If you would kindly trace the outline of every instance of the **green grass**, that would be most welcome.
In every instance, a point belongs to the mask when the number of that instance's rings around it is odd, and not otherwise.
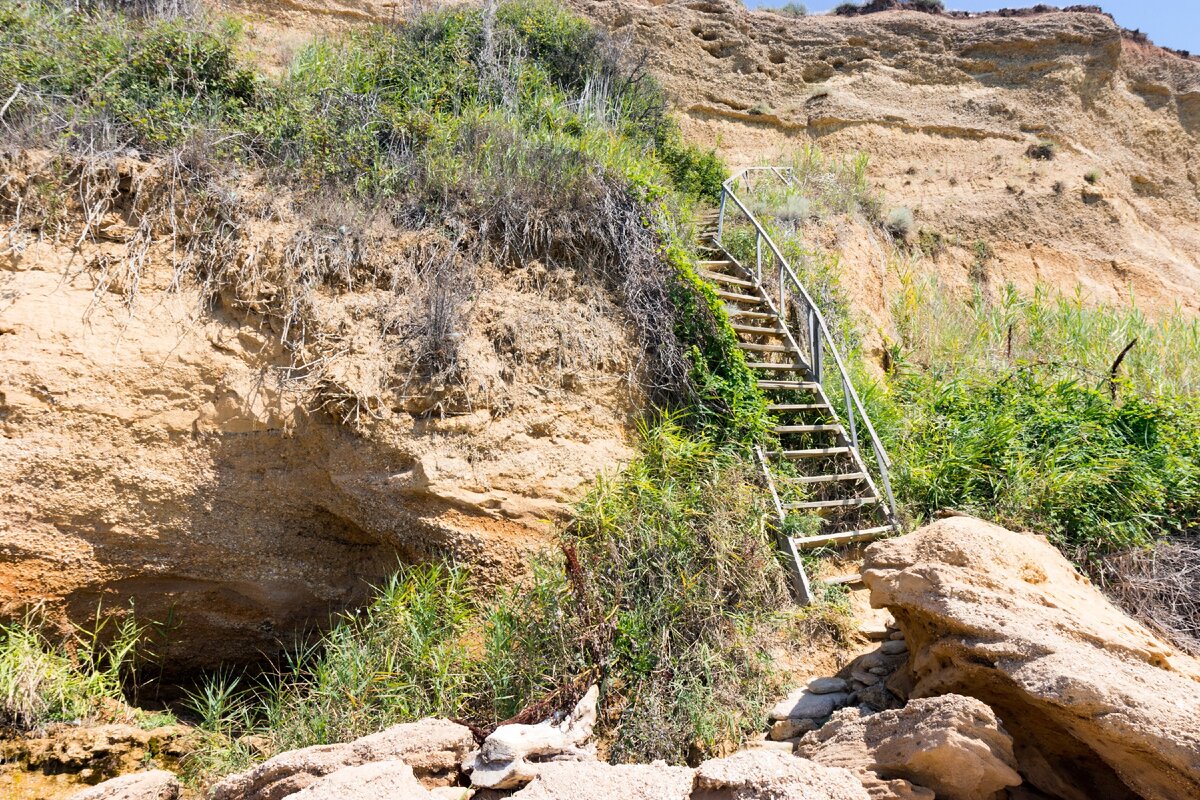
[[[56,633],[35,608],[20,618],[0,626],[0,728],[32,733],[56,722],[126,721],[150,727],[166,724],[171,716],[140,712],[125,706],[125,689],[139,658],[144,657],[148,629],[129,614],[118,620],[98,612],[92,625],[74,625],[67,634]]]
[[[1200,325],[1179,311],[1153,321],[1132,305],[1123,308],[1087,303],[1082,295],[1059,296],[1043,286],[1027,297],[1008,286],[994,302],[979,294],[967,301],[953,298],[933,284],[909,278],[892,311],[901,335],[895,355],[899,373],[892,379],[896,425],[891,428],[890,452],[898,467],[898,492],[916,515],[926,515],[946,506],[967,510],[1012,526],[1047,533],[1072,554],[1087,555],[1148,544],[1160,536],[1194,530],[1200,509]],[[1115,371],[1114,362],[1130,342],[1135,342]]]

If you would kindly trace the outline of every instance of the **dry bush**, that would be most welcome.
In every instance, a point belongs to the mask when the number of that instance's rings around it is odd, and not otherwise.
[[[1150,547],[1130,550],[1106,557],[1093,565],[1093,570],[1104,590],[1128,612],[1190,654],[1200,656],[1200,541],[1194,537],[1175,537],[1162,540]]]

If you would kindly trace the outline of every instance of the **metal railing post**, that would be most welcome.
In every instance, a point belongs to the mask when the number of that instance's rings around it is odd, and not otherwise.
[[[756,280],[761,286],[762,280],[762,233],[756,230]]]
[[[856,417],[850,392],[849,381],[845,375],[842,375],[842,386],[850,435],[853,446],[859,450],[859,443],[855,418]]]
[[[818,383],[822,382],[823,338],[819,320],[814,309],[810,307],[809,317],[810,317],[812,352],[812,362],[813,380]]]
[[[718,222],[717,237],[717,242],[720,243],[723,239],[723,231],[727,200],[730,193],[728,186],[724,186],[722,191]]]

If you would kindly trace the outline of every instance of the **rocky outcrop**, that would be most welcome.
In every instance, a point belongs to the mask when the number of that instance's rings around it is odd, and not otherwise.
[[[363,780],[382,787],[405,784],[408,769],[425,788],[453,784],[457,779],[461,762],[474,747],[474,738],[466,727],[442,719],[424,719],[418,722],[398,725],[346,744],[320,745],[282,753],[245,772],[224,779],[212,789],[211,800],[282,800],[315,785],[329,776],[366,765],[385,764],[377,769],[346,773],[349,777]],[[335,797],[339,781],[330,781],[319,797]]]
[[[536,725],[514,724],[502,726],[486,738],[480,749],[466,760],[464,768],[470,775],[472,786],[489,789],[509,789],[522,787],[538,776],[541,765],[554,761],[595,760],[595,748],[588,746],[597,719],[599,688],[593,685],[570,713],[560,720],[552,718]]]
[[[875,606],[887,606],[905,634],[911,652],[903,681],[891,680],[892,687],[914,699],[956,693],[973,696],[989,706],[1012,737],[1019,770],[1037,790],[1064,800],[1172,800],[1200,795],[1200,666],[1118,610],[1042,537],[1017,533],[968,517],[950,517],[901,538],[873,544],[866,553],[863,577]]]
[[[110,723],[94,725],[54,724],[35,735],[11,738],[0,736],[0,798],[11,788],[20,797],[64,798],[82,786],[97,784],[119,776],[153,767],[175,771],[182,760],[200,744],[194,730],[182,725],[169,725],[148,730],[132,724]],[[110,711],[118,716],[131,710],[114,707]]]
[[[992,710],[976,699],[955,695],[946,695],[936,698],[914,699],[901,709],[866,715],[856,708],[837,712],[827,724],[802,739],[797,748],[797,754],[828,766],[844,767],[856,773],[874,800],[905,800],[909,798],[948,800],[985,800],[996,797],[1007,787],[1020,785],[1022,780],[1016,769],[1011,738],[1000,726]]]
[[[181,785],[173,773],[161,769],[125,775],[111,779],[73,795],[71,800],[177,800],[180,794]]]

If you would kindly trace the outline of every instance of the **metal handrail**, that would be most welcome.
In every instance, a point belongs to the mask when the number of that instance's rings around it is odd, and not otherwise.
[[[745,167],[724,182],[718,219],[717,242],[724,248],[723,238],[727,208],[727,201],[731,200],[756,230],[756,280],[762,285],[762,245],[764,241],[779,265],[779,287],[778,310],[782,322],[787,326],[786,312],[787,290],[786,278],[794,287],[806,306],[810,329],[808,339],[811,346],[811,368],[816,382],[821,383],[823,351],[826,347],[832,356],[842,382],[843,395],[847,402],[846,414],[854,447],[858,449],[858,437],[855,422],[855,411],[861,420],[870,440],[893,520],[896,515],[896,507],[889,476],[890,461],[873,425],[850,378],[840,351],[832,337],[821,311],[761,223],[737,195],[734,185],[748,174],[754,172],[768,172],[789,186],[793,185],[794,172],[791,168],[765,167]]]

